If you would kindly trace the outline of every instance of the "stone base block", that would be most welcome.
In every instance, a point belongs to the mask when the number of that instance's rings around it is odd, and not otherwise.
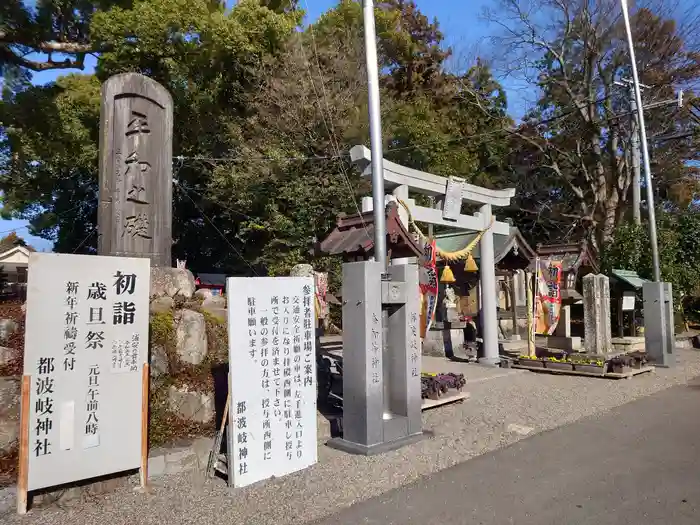
[[[395,450],[420,441],[425,438],[434,435],[429,431],[425,431],[405,437],[396,440],[369,446],[347,441],[342,438],[334,438],[325,443],[331,448],[352,454],[369,456],[376,455]]]
[[[547,337],[536,337],[536,346],[567,351],[571,352],[576,351],[581,351],[583,347],[582,342],[580,337],[545,336]]]
[[[503,347],[504,352],[510,355],[515,354],[519,355],[527,353],[528,345],[527,340],[509,340],[499,340],[499,346]]]
[[[461,328],[454,328],[448,329],[446,328],[441,330],[429,330],[423,342],[423,347],[422,351],[423,355],[438,357],[450,357],[456,355],[461,355],[464,351],[464,330]]]
[[[645,350],[645,341],[644,337],[624,337],[620,338],[615,338],[611,339],[613,351],[616,352],[626,353]]]

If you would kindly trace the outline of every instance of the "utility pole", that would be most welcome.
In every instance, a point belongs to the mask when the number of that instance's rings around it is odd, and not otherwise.
[[[635,97],[636,102],[643,161],[644,165],[649,225],[649,234],[652,254],[653,276],[653,282],[644,283],[643,288],[645,335],[645,348],[650,360],[658,366],[668,367],[675,364],[674,348],[675,344],[673,299],[671,283],[661,282],[660,266],[655,214],[654,196],[646,131],[644,117],[644,108],[637,68],[627,0],[621,0],[621,4],[629,50]]]
[[[639,113],[634,88],[634,81],[623,77],[620,81],[615,81],[615,85],[627,87],[629,95],[630,137],[630,156],[633,179],[631,184],[632,188],[632,201],[633,219],[635,224],[641,225],[641,164],[640,160],[641,154],[639,130],[640,130],[639,119]],[[680,90],[677,98],[656,102],[642,106],[644,111],[670,105],[677,105],[682,108],[683,92],[684,91]],[[648,89],[651,87],[641,84],[639,89]],[[625,114],[617,116],[619,117],[624,116]]]
[[[640,149],[638,111],[633,87],[630,83],[629,89],[631,118],[631,136],[630,140],[631,152],[631,165],[633,176],[632,186],[633,216],[634,223],[641,226],[641,184]]]
[[[387,264],[386,233],[386,213],[384,189],[382,138],[379,91],[379,77],[373,0],[363,0],[363,15],[366,61],[368,80],[373,215],[374,219],[374,261],[344,262],[342,282],[343,313],[343,436],[330,439],[329,446],[355,454],[371,455],[395,449],[423,438],[421,408],[419,304],[419,281],[418,266],[414,264]]]
[[[633,80],[635,98],[636,100],[643,159],[645,171],[645,179],[647,195],[647,201],[649,220],[649,230],[652,254],[652,259],[654,282],[661,282],[657,235],[655,216],[655,210],[652,180],[647,140],[644,117],[644,111],[634,49],[634,47],[628,10],[627,0],[621,0],[623,16],[627,35]]]
[[[374,231],[374,253],[375,261],[380,263],[385,272],[387,267],[385,194],[383,172],[383,154],[378,67],[374,5],[373,0],[363,0],[363,15],[366,64],[368,79],[368,91],[372,180]]]

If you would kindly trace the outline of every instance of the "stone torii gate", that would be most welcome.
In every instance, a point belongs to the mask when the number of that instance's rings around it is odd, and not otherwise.
[[[424,223],[477,232],[487,229],[480,241],[480,278],[482,303],[481,308],[483,347],[483,357],[478,361],[488,365],[499,364],[497,300],[493,234],[510,235],[510,224],[494,220],[493,207],[507,207],[515,194],[515,189],[493,190],[469,184],[462,179],[454,177],[447,178],[402,166],[384,159],[383,164],[383,176],[386,189],[392,191],[393,196],[406,204],[414,221]],[[371,177],[371,151],[367,148],[359,144],[350,150],[351,160],[361,171],[363,176]],[[414,200],[409,198],[409,191],[435,198],[438,208],[429,208],[416,205]],[[480,204],[480,211],[471,215],[461,214],[461,206],[463,201]],[[409,220],[406,211],[401,206],[402,220],[406,226]]]

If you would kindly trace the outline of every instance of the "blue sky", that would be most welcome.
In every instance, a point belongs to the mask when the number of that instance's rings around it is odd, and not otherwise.
[[[437,18],[448,43],[454,50],[454,65],[458,67],[469,62],[476,56],[489,28],[480,18],[484,6],[491,3],[487,0],[415,0],[418,6],[424,14],[430,18]],[[37,249],[51,251],[52,242],[28,235],[25,221],[12,220],[0,221],[0,237],[15,228],[18,234]],[[337,0],[300,0],[301,7],[307,11],[307,22],[315,20],[323,13],[337,4]],[[34,83],[41,84],[51,82],[58,76],[68,72],[59,70],[34,74]],[[511,107],[518,105],[518,93],[521,91],[511,84],[505,83],[506,88],[508,88]],[[90,72],[94,68],[95,60],[88,56],[86,72]],[[226,3],[232,4],[231,0]]]

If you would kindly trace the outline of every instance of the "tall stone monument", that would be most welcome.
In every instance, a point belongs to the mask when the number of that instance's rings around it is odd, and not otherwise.
[[[584,328],[584,345],[586,353],[593,354],[605,354],[612,350],[609,279],[606,275],[588,274],[583,279]]]
[[[173,107],[172,98],[165,88],[150,78],[133,72],[110,77],[102,86],[100,133],[98,237],[98,254],[103,255],[150,258],[152,266],[172,267],[171,253],[172,241],[172,147]]]

